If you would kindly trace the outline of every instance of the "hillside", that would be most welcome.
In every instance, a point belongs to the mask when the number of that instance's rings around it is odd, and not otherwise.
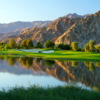
[[[91,14],[81,15],[80,15],[76,13],[70,13],[65,16],[71,19],[76,17],[81,18],[83,18]]]
[[[71,26],[77,21],[80,19],[74,20],[70,19],[66,17],[61,17],[55,20],[51,23],[45,27],[41,28],[37,28],[37,27],[29,29],[27,29],[21,32],[15,39],[17,42],[18,43],[25,39],[30,38],[32,39],[34,43],[38,42],[39,41],[43,43],[47,41],[47,40],[51,40],[54,41],[61,35]]]
[[[49,24],[51,21],[37,21],[29,22],[25,22],[17,21],[19,22],[14,22],[6,24],[0,24],[0,33],[8,33],[14,31],[20,30],[26,28],[39,27],[43,27]]]
[[[99,44],[100,42],[100,11],[96,12],[98,13],[93,14],[81,19],[81,20],[74,24],[63,34],[54,42],[57,44],[62,43],[66,43],[70,44],[71,42],[75,41],[79,42],[79,46],[81,47],[85,46],[83,45],[86,44],[89,40],[93,40],[97,43],[95,44]]]
[[[52,22],[50,21],[39,21],[29,22],[25,22],[17,21],[19,22],[14,22],[6,24],[0,24],[0,41],[2,41],[4,39],[8,38],[10,36],[17,36],[20,32],[26,28],[40,27],[42,27],[46,26],[50,23]]]
[[[84,15],[79,15],[75,13],[66,15],[67,16],[61,17],[59,18],[51,22],[52,23],[48,22],[49,23],[44,22],[44,25],[41,21],[37,24],[35,23],[33,28],[33,26],[29,28],[28,27],[24,29],[25,28],[20,29],[21,26],[19,24],[19,30],[13,31],[9,33],[11,34],[7,33],[2,35],[2,32],[0,35],[0,41],[2,40],[4,42],[8,42],[9,38],[14,38],[18,44],[19,43],[22,41],[22,40],[30,38],[33,40],[34,44],[39,41],[40,42],[44,43],[48,40],[52,40],[53,41],[57,44],[61,43],[65,43],[69,44],[74,41],[75,41],[79,42],[79,46],[82,47],[83,47],[85,43],[86,43],[90,40],[92,40],[96,41],[96,44],[99,44],[100,42],[100,11],[97,12],[97,13],[89,15],[90,14]],[[37,26],[39,27],[34,27]]]

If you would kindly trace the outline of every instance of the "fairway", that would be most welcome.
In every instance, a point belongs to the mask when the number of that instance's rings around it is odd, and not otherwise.
[[[86,52],[74,51],[64,50],[60,50],[54,49],[54,52],[50,53],[41,53],[44,52],[45,51],[49,51],[49,49],[44,50],[46,49],[41,50],[42,52],[39,52],[38,53],[34,52],[30,52],[22,51],[15,50],[11,49],[13,50],[9,49],[11,50],[0,50],[0,54],[3,55],[10,55],[15,56],[13,55],[20,56],[35,57],[47,58],[52,59],[50,58],[55,59],[67,59],[71,60],[69,59],[80,60],[100,60],[100,53],[92,52]]]

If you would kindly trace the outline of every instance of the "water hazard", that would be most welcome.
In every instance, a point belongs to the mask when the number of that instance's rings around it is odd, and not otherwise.
[[[100,62],[83,61],[83,62],[78,61],[58,60],[51,60],[39,58],[33,58],[23,57],[17,58],[19,57],[13,57],[4,56],[0,57],[0,88],[6,88],[4,89],[15,87],[19,87],[21,86],[26,87],[35,86],[48,87],[62,86],[71,85],[80,87],[88,89],[100,89]]]

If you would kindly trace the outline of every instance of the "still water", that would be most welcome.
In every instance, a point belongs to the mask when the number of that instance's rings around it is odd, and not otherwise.
[[[24,87],[37,86],[44,87],[48,87],[62,86],[71,85],[87,89],[100,89],[100,62],[93,62],[89,61],[87,62],[71,61],[63,60],[65,61],[57,60],[48,60],[40,58],[33,58],[23,57],[19,58],[3,56],[4,57],[0,57],[0,89],[5,89],[10,88],[23,86]]]

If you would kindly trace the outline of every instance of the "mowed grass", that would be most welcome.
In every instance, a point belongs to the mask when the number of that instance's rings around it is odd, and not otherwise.
[[[17,55],[21,56],[36,57],[49,58],[50,59],[51,58],[62,59],[60,58],[65,59],[72,59],[75,60],[73,59],[80,60],[100,60],[100,53],[92,52],[85,52],[75,51],[61,50],[54,50],[54,53],[40,53],[26,52],[22,51],[10,50],[0,50],[0,54],[9,55]]]
[[[41,88],[31,87],[27,89],[23,88],[15,88],[11,90],[7,91],[0,91],[0,100],[100,100],[100,92],[98,91],[89,91],[87,90],[74,87],[62,87],[46,88]]]

